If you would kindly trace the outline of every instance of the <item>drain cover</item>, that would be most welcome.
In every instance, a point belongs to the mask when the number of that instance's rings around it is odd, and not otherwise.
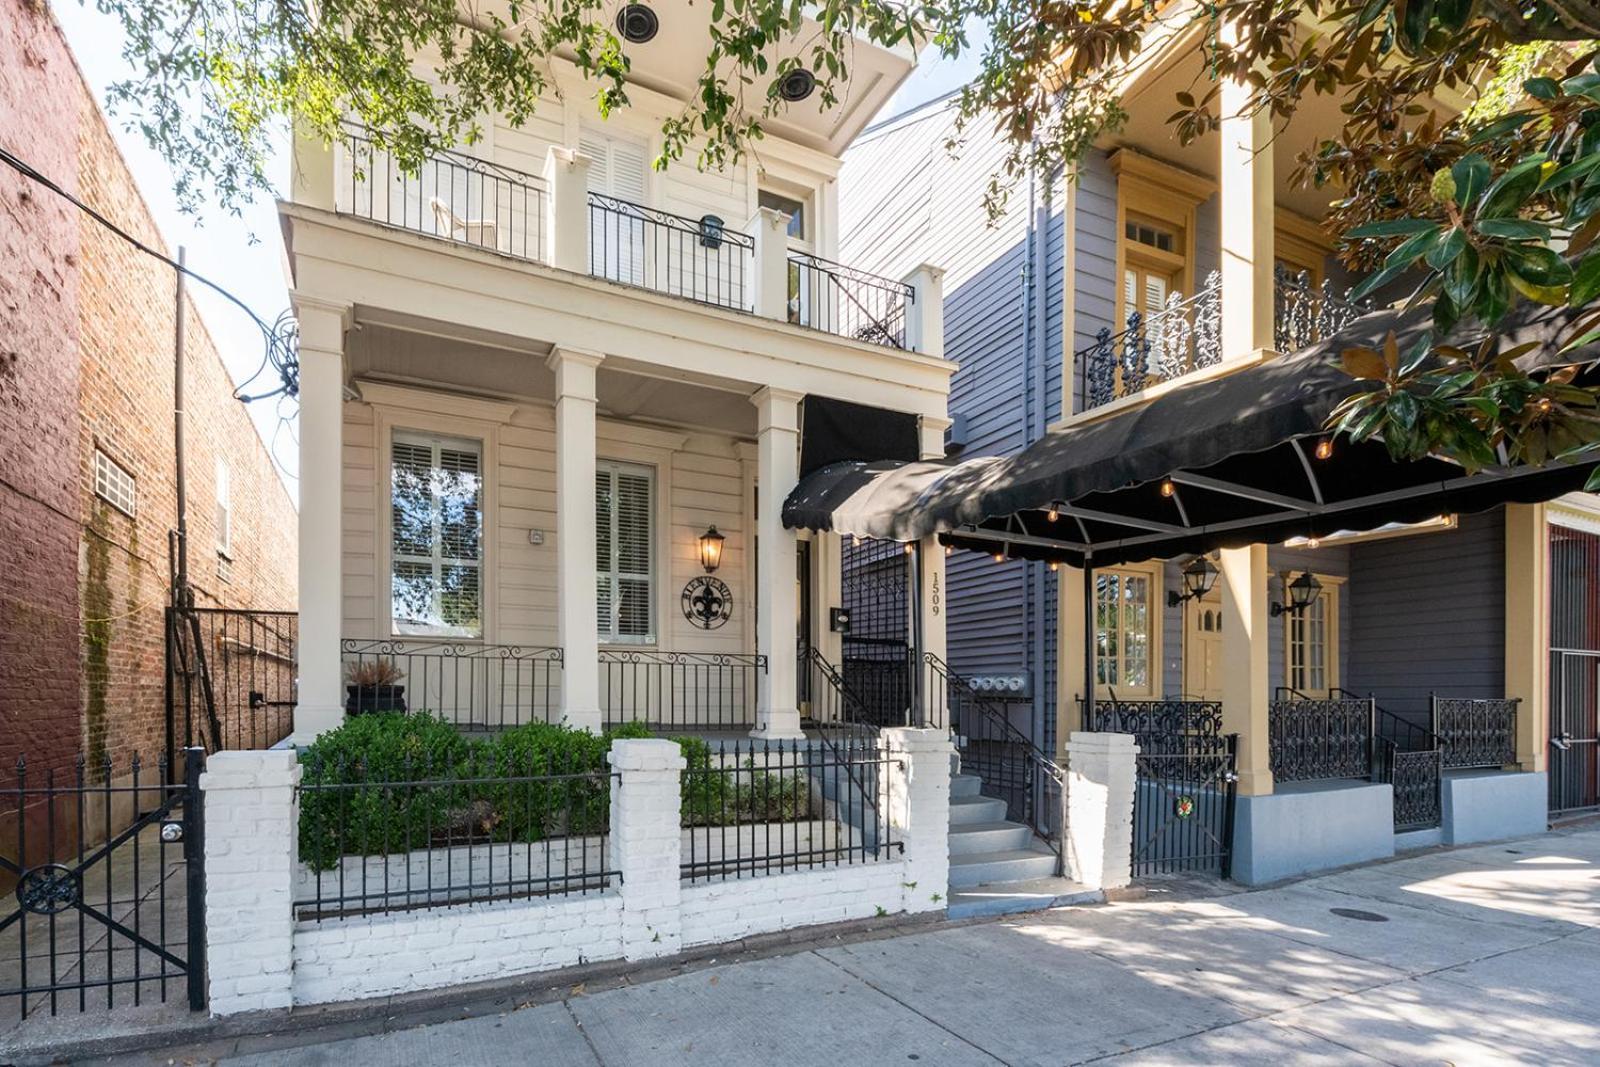
[[[1389,922],[1388,916],[1373,912],[1359,909],[1340,907],[1330,908],[1332,914],[1345,918],[1368,922]]]

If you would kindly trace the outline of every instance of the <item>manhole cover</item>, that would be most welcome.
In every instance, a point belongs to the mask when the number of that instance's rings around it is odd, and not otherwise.
[[[1329,909],[1332,914],[1345,918],[1368,922],[1385,922],[1389,921],[1388,917],[1378,913],[1359,909],[1339,907]]]

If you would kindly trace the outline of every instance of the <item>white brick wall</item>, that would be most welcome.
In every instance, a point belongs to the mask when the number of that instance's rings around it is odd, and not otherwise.
[[[682,887],[680,917],[683,948],[729,941],[759,934],[901,912],[906,864],[899,857],[838,867],[690,885]]]
[[[1094,732],[1073,732],[1066,746],[1067,758],[1065,793],[1066,823],[1065,860],[1068,876],[1088,888],[1118,888],[1131,882],[1133,812],[1138,748],[1132,735]]]

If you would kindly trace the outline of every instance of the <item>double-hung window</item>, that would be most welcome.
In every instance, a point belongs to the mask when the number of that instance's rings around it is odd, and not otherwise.
[[[652,643],[655,639],[653,607],[654,595],[654,551],[653,520],[655,508],[654,471],[649,467],[602,461],[597,468],[595,504],[597,587],[597,618],[600,641],[616,643]]]
[[[395,634],[461,637],[482,637],[482,449],[481,442],[396,431],[392,445],[391,490],[391,612]]]

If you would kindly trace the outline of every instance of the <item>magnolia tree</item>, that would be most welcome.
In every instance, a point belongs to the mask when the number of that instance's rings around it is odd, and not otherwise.
[[[1575,458],[1600,443],[1600,393],[1579,374],[1600,335],[1600,252],[1600,71],[1592,44],[1600,35],[1600,8],[1584,0],[955,0],[938,4],[877,0],[702,0],[704,64],[680,111],[664,120],[660,166],[684,156],[709,169],[739,160],[786,105],[778,86],[799,66],[814,73],[823,108],[844,98],[856,42],[963,52],[969,24],[986,26],[980,71],[958,100],[961,129],[990,125],[1009,147],[987,190],[990,211],[1004,211],[1007,191],[1024,175],[1073,162],[1125,121],[1118,86],[1140,54],[1184,40],[1203,57],[1204,78],[1175,98],[1169,124],[1186,141],[1216,129],[1223,81],[1247,84],[1250,108],[1284,125],[1309,95],[1339,98],[1344,120],[1298,162],[1292,180],[1327,187],[1335,198],[1325,221],[1349,266],[1368,274],[1357,296],[1394,284],[1413,285],[1412,303],[1432,307],[1432,328],[1403,348],[1396,340],[1343,354],[1350,373],[1373,382],[1338,411],[1337,426],[1357,439],[1378,435],[1398,458],[1441,452],[1469,466]],[[361,123],[404,167],[475,137],[489,110],[517,126],[557,89],[551,57],[569,60],[593,87],[589,104],[602,116],[629,106],[629,50],[615,28],[616,0],[186,0],[97,0],[121,19],[135,76],[111,89],[111,102],[174,164],[180,200],[191,208],[213,194],[229,207],[267,188],[264,163],[293,116],[304,134],[333,141],[345,120]],[[1531,346],[1503,342],[1510,323],[1523,321],[1539,309],[1557,323]],[[1440,97],[1468,100],[1465,109],[1441,109]],[[1463,348],[1451,340],[1469,335],[1487,339]]]

